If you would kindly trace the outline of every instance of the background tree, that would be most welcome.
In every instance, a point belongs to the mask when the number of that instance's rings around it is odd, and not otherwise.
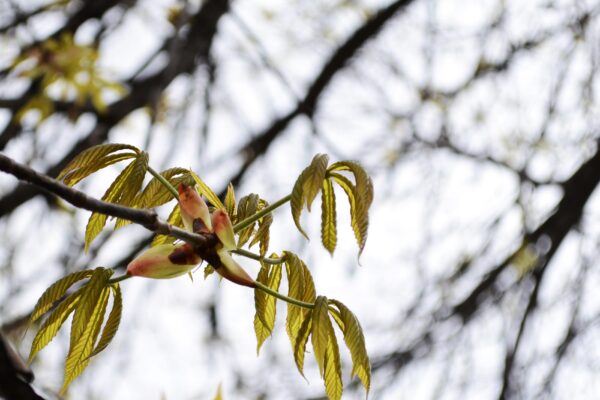
[[[2,128],[0,144],[3,154],[55,177],[74,156],[94,144],[126,142],[147,150],[161,167],[190,166],[223,195],[230,180],[239,193],[268,193],[275,200],[290,191],[290,176],[297,176],[315,152],[327,152],[337,159],[359,159],[374,177],[376,190],[369,239],[358,271],[354,269],[356,251],[340,246],[341,262],[322,251],[303,251],[304,241],[287,241],[292,224],[273,235],[277,247],[298,249],[326,285],[318,289],[346,300],[362,321],[373,364],[372,398],[399,398],[402,394],[427,398],[591,398],[598,392],[596,340],[600,302],[596,296],[598,241],[595,188],[600,178],[597,125],[598,3],[594,1],[484,1],[308,2],[164,1],[25,2],[1,1],[0,26],[3,42],[0,93]],[[308,386],[290,373],[296,366],[283,350],[284,338],[276,335],[258,359],[253,353],[254,337],[241,333],[251,324],[252,303],[236,288],[191,285],[183,279],[162,287],[140,284],[129,301],[132,310],[108,354],[94,364],[72,388],[74,397],[148,398],[162,392],[172,398],[211,396],[220,380],[231,396],[285,398],[323,396],[315,365],[307,371]],[[61,275],[94,265],[124,266],[151,240],[142,229],[131,227],[103,233],[84,255],[82,239],[87,213],[74,211],[35,188],[3,175],[0,179],[1,259],[0,314],[6,336],[17,340],[39,293]],[[59,350],[48,349],[34,367],[37,386],[60,386]],[[99,197],[118,171],[109,169],[96,179],[84,183],[84,190]]]

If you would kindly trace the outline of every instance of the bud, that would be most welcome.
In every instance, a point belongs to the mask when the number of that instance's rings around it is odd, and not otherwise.
[[[223,245],[223,248],[228,251],[237,249],[234,233],[233,227],[230,219],[227,213],[224,209],[218,209],[213,212],[212,217],[212,225],[215,233]]]
[[[253,288],[255,287],[255,282],[246,272],[232,257],[227,251],[222,250],[217,253],[220,261],[222,265],[213,265],[213,268],[224,278],[240,285],[247,286]]]
[[[170,279],[187,273],[202,261],[189,244],[181,244],[177,245],[169,244],[163,244],[151,248],[146,251],[134,259],[127,267],[127,275],[136,276],[158,279]]]
[[[185,228],[189,231],[197,233],[206,233],[212,231],[212,226],[208,207],[196,190],[192,187],[180,184],[178,188],[180,209],[182,218]]]

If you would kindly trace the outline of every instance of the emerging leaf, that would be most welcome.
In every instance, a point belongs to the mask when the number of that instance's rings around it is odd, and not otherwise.
[[[83,290],[80,289],[70,295],[59,304],[56,308],[46,319],[40,328],[33,341],[30,352],[29,359],[29,363],[31,363],[36,354],[44,348],[56,335],[68,317],[76,308],[80,299]]]
[[[90,357],[92,357],[98,354],[108,346],[116,334],[120,323],[122,311],[122,299],[121,290],[119,284],[115,283],[111,288],[113,295],[113,302],[112,309],[109,315],[100,338]]]
[[[309,337],[311,333],[312,323],[312,310],[309,310],[305,315],[303,319],[300,324],[295,340],[292,346],[293,347],[295,363],[301,375],[304,376],[303,370],[304,362],[304,358],[306,350],[306,346]]]
[[[216,208],[225,208],[225,207],[214,192],[210,188],[197,174],[190,170],[190,173],[198,186],[199,191],[202,195],[206,197],[209,202]]]
[[[236,210],[236,202],[234,189],[232,183],[228,183],[227,191],[225,199],[225,208],[232,221],[233,222],[237,222],[237,219],[235,214]]]
[[[365,341],[362,329],[358,320],[355,316],[345,305],[338,301],[333,299],[328,301],[339,310],[339,314],[335,313],[330,309],[330,312],[338,324],[344,335],[344,340],[350,352],[353,364],[352,373],[352,377],[358,376],[368,394],[370,387],[371,370],[369,358],[366,349]]]
[[[30,317],[30,324],[36,321],[51,308],[54,303],[64,296],[67,290],[75,283],[92,275],[93,271],[89,270],[85,270],[72,273],[63,278],[60,279],[51,285],[41,296],[35,306]]]
[[[355,186],[345,177],[337,173],[333,172],[329,174],[338,184],[343,189],[347,196],[350,204],[351,222],[352,228],[356,238],[359,248],[359,257],[362,252],[366,243],[369,219],[368,221],[368,207],[365,203],[364,199],[359,195]]]
[[[321,189],[326,176],[329,157],[325,154],[316,154],[314,157],[309,167],[311,172],[307,179],[303,182],[303,193],[308,211],[311,212],[311,205],[317,195]]]
[[[337,242],[337,230],[335,193],[334,192],[332,182],[328,179],[323,180],[322,197],[322,212],[321,235],[323,246],[328,250],[331,255],[333,255]]]
[[[238,204],[237,215],[238,223],[254,215],[259,209],[260,197],[256,194],[250,194],[241,198]],[[238,232],[238,247],[243,246],[251,237],[254,231],[254,226],[256,225],[256,221],[247,227]]]
[[[257,355],[265,340],[271,335],[274,327],[276,316],[276,298],[263,292],[255,288],[255,303],[256,311],[254,323],[255,331],[257,339]],[[280,265],[275,265],[271,266],[263,265],[257,279],[260,279],[262,283],[274,290],[278,291],[281,280],[282,270]]]
[[[155,177],[146,185],[146,186],[135,201],[136,207],[143,208],[153,208],[165,204],[173,199],[173,194]],[[188,183],[191,178],[187,169],[175,167],[161,172],[160,175],[166,179],[172,186],[176,188],[183,183]]]
[[[65,375],[61,394],[64,394],[70,383],[78,376],[82,373],[89,363],[95,343],[98,337],[103,321],[111,288],[104,286],[94,300],[92,311],[88,318],[84,323],[82,332],[71,345],[67,357],[65,364]]]
[[[318,296],[316,300],[312,315],[312,329],[311,336],[314,352],[314,356],[317,362],[322,377],[324,376],[325,370],[325,363],[327,348],[329,341],[330,332],[332,328],[328,313],[328,302],[326,296]]]
[[[130,158],[136,157],[141,151],[133,146],[125,144],[102,144],[86,149],[69,162],[57,177],[58,180],[63,180],[66,185],[72,186],[94,172],[120,161]]]

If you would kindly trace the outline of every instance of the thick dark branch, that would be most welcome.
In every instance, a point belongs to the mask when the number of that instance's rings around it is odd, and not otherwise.
[[[384,25],[392,19],[398,11],[410,4],[413,0],[397,0],[381,10],[353,33],[342,45],[337,48],[308,89],[303,99],[297,103],[296,107],[287,114],[273,122],[269,128],[257,135],[239,151],[244,155],[244,162],[238,173],[230,180],[234,185],[238,184],[251,164],[261,155],[265,153],[271,144],[295,117],[304,114],[312,118],[321,95],[337,73],[344,68],[347,64],[366,43],[380,32]]]
[[[59,197],[77,207],[114,217],[126,219],[143,226],[154,233],[170,235],[194,245],[202,247],[208,247],[214,244],[216,240],[212,234],[202,235],[192,233],[170,225],[160,220],[155,212],[151,210],[129,208],[119,205],[98,200],[45,175],[41,174],[26,166],[20,164],[0,153],[0,170],[10,174],[23,181],[31,183],[44,190]]]
[[[44,400],[44,398],[37,394],[30,384],[33,379],[33,375],[31,371],[13,349],[4,336],[0,332],[0,398],[11,400]]]

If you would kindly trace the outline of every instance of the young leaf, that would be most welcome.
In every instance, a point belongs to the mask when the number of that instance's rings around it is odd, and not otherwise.
[[[329,157],[325,154],[316,154],[314,157],[309,167],[311,172],[303,184],[303,195],[308,211],[311,212],[311,205],[317,195],[321,189],[326,176]]]
[[[122,296],[120,287],[118,282],[111,287],[113,294],[113,302],[112,309],[108,317],[100,338],[96,347],[89,357],[93,357],[105,349],[110,343],[116,334],[120,323],[122,311]]]
[[[30,317],[30,324],[36,321],[45,313],[49,310],[56,301],[63,297],[67,290],[75,283],[92,275],[93,271],[89,270],[85,270],[72,273],[52,284],[42,295],[37,302]]]
[[[80,289],[70,295],[59,304],[56,308],[46,319],[40,328],[32,343],[29,358],[29,363],[31,363],[36,354],[44,348],[56,335],[68,317],[75,309],[81,297],[82,289]]]
[[[371,370],[370,363],[365,343],[363,332],[358,320],[352,312],[343,304],[335,299],[328,301],[340,310],[338,315],[330,311],[332,315],[340,327],[344,335],[344,340],[350,352],[353,364],[352,373],[352,377],[358,376],[368,394],[370,387]]]
[[[135,180],[138,180],[141,167],[139,163],[142,163],[142,167],[145,159],[147,165],[147,156],[142,156],[141,161],[137,162],[138,158],[129,164],[117,177],[112,183],[101,199],[108,202],[119,203],[124,190],[131,190],[126,188],[131,178],[133,176]],[[91,216],[86,227],[85,238],[84,242],[85,244],[84,252],[88,250],[90,245],[95,238],[102,230],[106,222],[108,216],[94,212]]]
[[[332,172],[335,171],[349,171],[353,173],[355,179],[357,192],[364,200],[364,205],[368,210],[373,200],[373,195],[374,193],[372,181],[362,166],[358,163],[354,161],[350,161],[342,161],[332,164],[328,170]]]
[[[276,316],[276,298],[255,288],[255,297],[256,313],[254,323],[257,340],[257,354],[264,342],[271,334],[274,327]],[[275,291],[279,289],[282,271],[281,265],[274,265],[270,267],[270,272],[268,266],[264,265],[259,273],[259,279],[265,280],[265,271],[269,271],[266,282],[262,282]]]
[[[112,274],[113,270],[101,268],[96,268],[93,273],[90,279],[82,289],[84,289],[80,300],[74,315],[71,327],[71,334],[70,347],[72,348],[79,339],[85,330],[101,295],[106,286],[108,280]]]
[[[308,310],[300,324],[299,329],[294,342],[292,345],[294,353],[294,357],[296,365],[300,374],[304,376],[303,370],[304,362],[304,358],[306,350],[306,346],[309,337],[311,333],[312,323],[312,310]]]
[[[325,369],[325,363],[327,348],[329,341],[331,322],[329,319],[328,310],[328,302],[326,296],[317,296],[312,314],[312,329],[311,334],[312,344],[314,351],[314,356],[318,364],[321,376],[324,377]]]
[[[288,296],[292,298],[304,301],[305,287],[303,266],[299,258],[294,253],[288,252],[284,252],[285,262],[288,284]],[[301,307],[288,303],[287,307],[286,330],[293,350],[295,345],[296,341],[304,316],[309,311]]]
[[[69,162],[61,172],[57,178],[59,180],[63,180],[67,185],[71,186],[75,184],[92,173],[107,166],[122,160],[135,157],[141,151],[133,146],[125,144],[103,144],[91,147],[82,152]]]
[[[327,346],[324,364],[325,371],[324,374],[324,379],[326,391],[328,398],[334,400],[341,399],[342,395],[343,387],[339,349],[332,325],[331,328],[329,335],[329,341]]]
[[[183,222],[181,216],[179,204],[176,204],[168,217],[167,221],[170,225],[178,227],[183,227]],[[172,236],[168,235],[156,235],[151,244],[151,248],[158,245],[172,243],[177,239]]]
[[[247,218],[255,214],[259,209],[260,197],[256,194],[250,194],[243,197],[239,200],[237,212],[237,216],[238,222],[242,221]],[[238,247],[242,246],[251,238],[256,222],[255,222],[250,225],[244,229],[239,232],[238,241]]]
[[[235,212],[236,210],[236,204],[235,193],[233,185],[229,182],[227,189],[227,191],[225,199],[225,208],[227,212],[231,219],[232,223],[236,224],[237,220],[237,217]]]
[[[154,176],[151,181],[150,181],[139,195],[135,202],[136,207],[143,208],[154,208],[173,200],[173,194]],[[177,188],[179,184],[188,181],[189,173],[187,169],[175,167],[161,172],[160,175],[164,177],[173,187]]]
[[[202,179],[190,169],[190,173],[198,186],[199,193],[207,198],[207,199],[216,209],[225,208],[224,206],[218,197]]]
[[[273,218],[271,214],[268,214],[258,220],[258,227],[249,246],[250,247],[254,246],[256,243],[260,243],[260,249],[259,254],[264,257],[267,253],[270,239],[270,227],[273,221]],[[265,200],[259,199],[258,203],[258,207],[257,212],[269,206],[269,204]]]
[[[333,255],[337,242],[337,230],[335,193],[334,192],[332,182],[328,179],[323,180],[322,197],[322,212],[321,235],[323,245],[328,250],[331,255]]]
[[[359,257],[362,252],[366,243],[368,227],[368,209],[363,198],[358,193],[354,185],[345,177],[337,173],[333,172],[329,174],[338,184],[343,189],[347,196],[350,204],[351,222],[352,228],[356,238],[359,249]]]
[[[92,311],[85,323],[80,336],[71,345],[65,363],[65,375],[61,394],[64,394],[70,383],[78,376],[82,373],[89,363],[92,352],[103,322],[110,291],[110,287],[101,287],[100,293],[94,300]],[[85,294],[80,301],[83,302]],[[80,307],[84,306],[85,304],[80,305]]]
[[[116,201],[124,206],[135,207],[136,200],[140,193],[140,192],[148,166],[148,153],[142,151],[131,164],[133,165],[131,174],[122,190],[119,199]],[[115,229],[117,229],[130,223],[130,221],[118,218],[116,222]]]

